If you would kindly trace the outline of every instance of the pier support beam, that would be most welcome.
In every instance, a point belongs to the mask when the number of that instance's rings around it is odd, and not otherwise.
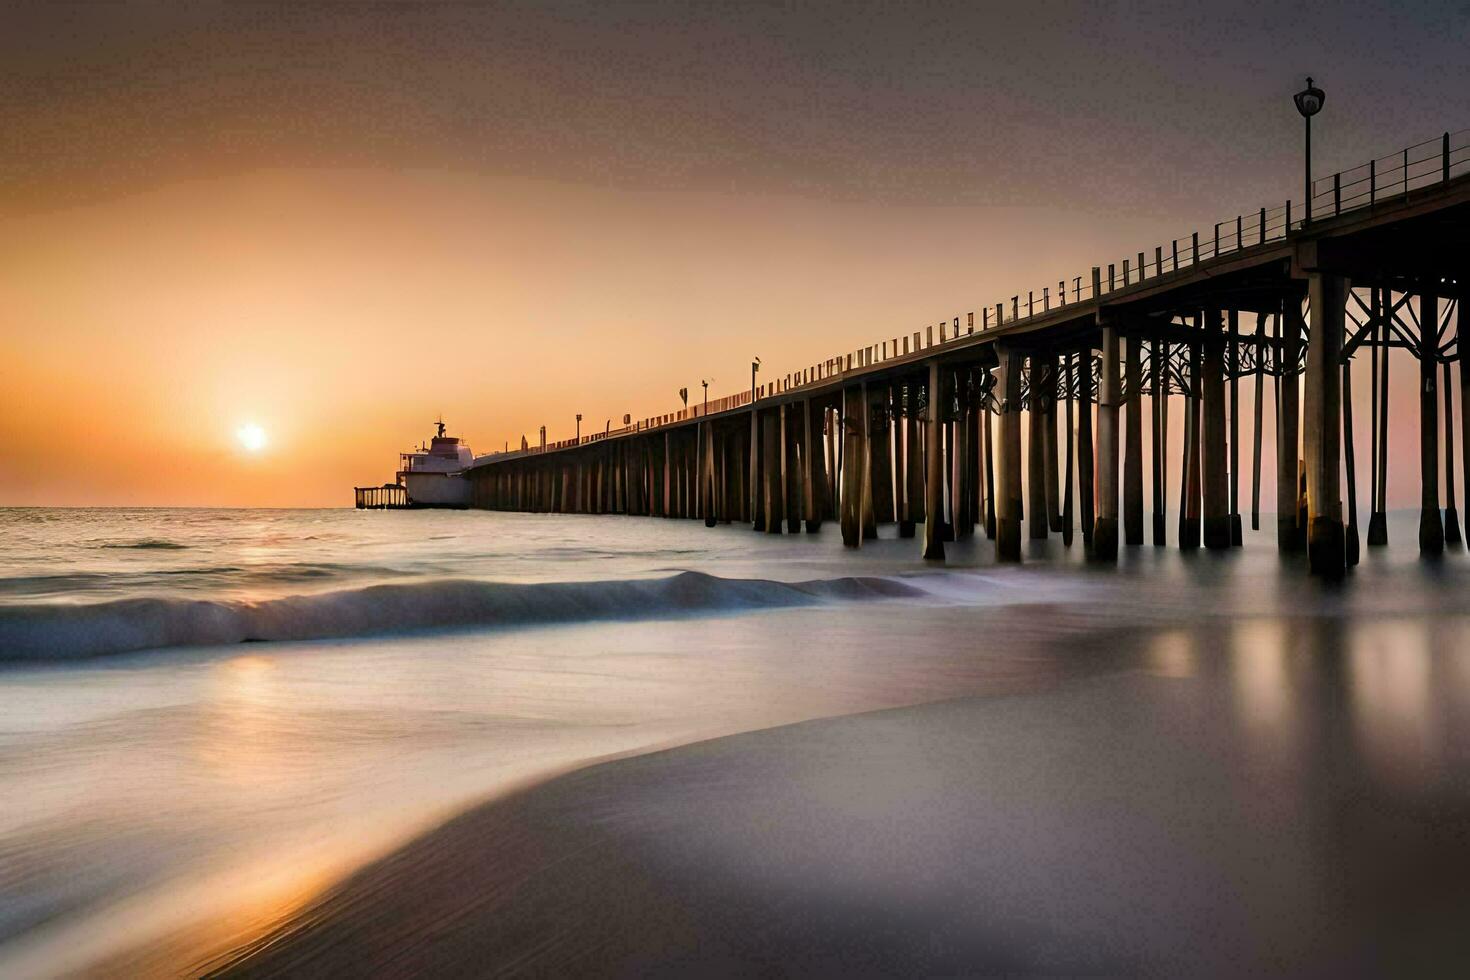
[[[1220,312],[1217,308],[1205,311],[1203,326],[1202,392],[1203,426],[1203,542],[1206,548],[1218,551],[1231,547],[1231,529],[1226,468],[1226,413],[1224,377],[1224,357],[1225,337],[1221,334]]]
[[[1048,495],[1046,489],[1045,447],[1047,442],[1044,432],[1047,415],[1046,411],[1048,375],[1042,355],[1034,354],[1029,357],[1029,396],[1027,458],[1027,537],[1033,540],[1045,540],[1049,534]]]
[[[923,543],[923,559],[941,561],[945,558],[943,523],[944,460],[942,447],[943,407],[944,403],[942,369],[937,359],[929,365],[927,393],[927,417],[925,421],[925,521]]]
[[[1283,552],[1299,551],[1302,542],[1298,521],[1299,439],[1298,432],[1299,406],[1297,365],[1300,353],[1302,319],[1299,299],[1290,295],[1284,302],[1281,326],[1281,369],[1278,404],[1277,477],[1277,497],[1278,547]]]
[[[1376,320],[1375,339],[1378,343],[1379,369],[1374,378],[1374,399],[1377,406],[1377,439],[1375,443],[1374,475],[1375,501],[1370,520],[1367,542],[1369,547],[1386,546],[1388,542],[1386,524],[1386,490],[1388,435],[1388,383],[1390,356],[1388,319],[1391,315],[1390,291],[1374,287],[1371,294],[1371,309]]]
[[[1151,400],[1152,415],[1151,438],[1152,502],[1152,543],[1156,548],[1166,545],[1166,530],[1165,513],[1167,462],[1167,403],[1169,387],[1169,372],[1167,346],[1161,338],[1155,337],[1151,345],[1151,359],[1153,390]]]
[[[799,440],[800,431],[797,416],[800,405],[793,403],[780,406],[780,423],[782,446],[781,462],[784,475],[784,494],[783,498],[786,533],[799,533],[801,529],[804,497],[802,484],[803,470],[800,464],[800,457],[805,451]]]
[[[1049,353],[1043,359],[1043,378],[1044,386],[1042,406],[1043,454],[1043,475],[1048,527],[1052,533],[1062,532],[1061,503],[1059,492],[1059,471],[1057,429],[1057,404],[1056,393],[1059,383],[1058,360],[1055,354]]]
[[[1229,452],[1228,474],[1229,478],[1229,514],[1231,546],[1238,547],[1243,545],[1243,533],[1240,509],[1239,395],[1240,351],[1239,316],[1237,310],[1231,309],[1228,315],[1228,332],[1226,354],[1229,396],[1229,430],[1227,439]]]
[[[809,398],[803,404],[804,443],[803,447],[804,485],[803,511],[806,533],[817,533],[820,529],[826,504],[825,498],[826,486],[825,462],[826,454],[823,444],[823,419],[819,412],[825,411],[815,407]]]
[[[845,547],[861,547],[862,532],[864,485],[863,447],[864,437],[862,420],[866,410],[861,386],[849,385],[844,388],[841,427],[842,442],[840,504],[842,537]]]
[[[999,410],[998,430],[995,448],[996,488],[996,560],[1003,562],[1019,562],[1021,558],[1021,509],[1022,501],[1020,416],[1022,355],[996,344],[998,360],[996,396]]]
[[[1438,297],[1430,292],[1420,296],[1420,329],[1419,344],[1421,417],[1421,479],[1422,483],[1419,539],[1421,555],[1438,555],[1443,552],[1445,536],[1439,506],[1437,353],[1438,347]]]
[[[904,403],[905,483],[906,522],[900,527],[900,537],[913,537],[917,524],[926,521],[925,472],[923,446],[926,434],[922,428],[919,409],[920,380],[916,376],[910,378],[905,385],[906,394]]]
[[[876,524],[890,523],[895,519],[890,408],[891,400],[889,386],[884,382],[868,387],[868,447],[872,485],[871,490],[876,534]]]
[[[1312,334],[1307,358],[1304,424],[1308,519],[1307,524],[1307,547],[1311,573],[1330,579],[1342,578],[1346,567],[1345,531],[1341,495],[1341,355],[1344,339],[1345,307],[1348,283],[1344,277],[1323,272],[1312,272],[1308,278],[1309,297],[1312,313]]]
[[[1104,325],[1102,331],[1102,376],[1099,396],[1097,465],[1098,511],[1093,535],[1092,558],[1098,561],[1115,562],[1117,558],[1119,495],[1118,491],[1120,371],[1120,339],[1116,326]]]
[[[785,476],[783,465],[783,449],[782,412],[773,408],[762,413],[762,451],[764,532],[771,534],[781,534],[784,514]]]
[[[1450,362],[1445,360],[1443,373],[1445,465],[1444,533],[1446,545],[1459,546],[1462,542],[1456,503],[1454,425],[1452,371]]]
[[[1181,499],[1179,523],[1179,546],[1181,550],[1197,549],[1201,543],[1201,500],[1202,494],[1200,457],[1201,451],[1202,387],[1203,367],[1199,339],[1192,339],[1189,345],[1190,377],[1184,422],[1185,430],[1183,443],[1184,455],[1181,466]]]
[[[1131,547],[1144,544],[1142,438],[1144,401],[1143,396],[1142,339],[1136,335],[1131,335],[1123,340],[1125,350],[1124,383],[1126,388],[1125,425],[1123,461],[1123,508],[1124,542]]]
[[[1075,392],[1076,372],[1075,367],[1076,355],[1070,352],[1065,355],[1064,368],[1064,385],[1066,393],[1065,418],[1065,437],[1062,518],[1062,533],[1064,546],[1070,548],[1074,538],[1075,513],[1074,506],[1075,462]]]
[[[1259,531],[1260,518],[1263,418],[1264,373],[1265,351],[1263,341],[1267,313],[1258,313],[1255,336],[1255,348],[1253,441],[1251,526],[1253,531]]]
[[[1095,449],[1093,431],[1093,399],[1094,361],[1091,346],[1080,351],[1078,360],[1079,374],[1078,384],[1079,398],[1078,431],[1078,473],[1079,515],[1085,553],[1091,553],[1095,523],[1096,487],[1095,476]]]

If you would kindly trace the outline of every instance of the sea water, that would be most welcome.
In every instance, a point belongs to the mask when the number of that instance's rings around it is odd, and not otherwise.
[[[950,544],[945,566],[919,561],[917,542],[889,537],[846,551],[833,525],[814,535],[760,535],[739,524],[707,529],[694,521],[459,512],[0,509],[0,974],[45,975],[121,961],[169,972],[262,931],[354,867],[479,800],[594,760],[800,720],[964,697],[1035,697],[1043,719],[1048,696],[1096,676],[1139,672],[1217,687],[1231,709],[1217,742],[1246,766],[1301,750],[1302,730],[1335,733],[1310,749],[1346,761],[1389,797],[1412,800],[1464,793],[1470,741],[1470,562],[1458,552],[1428,563],[1415,554],[1413,514],[1394,517],[1391,549],[1364,549],[1364,562],[1338,587],[1311,581],[1300,558],[1278,556],[1273,533],[1247,533],[1246,548],[1226,554],[1124,547],[1117,569],[1092,569],[1081,560],[1081,541],[1029,543],[1023,566],[998,567],[984,538]]]

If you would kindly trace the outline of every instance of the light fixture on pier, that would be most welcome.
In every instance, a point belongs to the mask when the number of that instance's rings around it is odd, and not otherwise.
[[[752,384],[751,385],[751,393],[752,401],[754,401],[756,392],[756,378],[761,362],[760,357],[755,357],[752,362],[751,369]]]
[[[576,419],[576,442],[580,444],[580,424],[583,418],[582,413],[577,413],[575,417]]]
[[[708,394],[709,380],[705,379],[701,379],[701,384],[703,388],[703,414],[708,415]]]
[[[1306,79],[1308,87],[1294,95],[1295,105],[1305,121],[1305,199],[1304,224],[1310,221],[1312,208],[1311,149],[1311,118],[1321,110],[1325,101],[1325,92],[1313,84],[1313,80],[1310,76]]]

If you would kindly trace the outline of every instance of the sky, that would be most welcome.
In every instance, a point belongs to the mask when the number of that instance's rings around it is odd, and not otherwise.
[[[750,358],[761,357],[767,378],[1067,278],[1301,192],[1301,122],[1289,99],[1310,73],[1329,94],[1313,131],[1317,173],[1327,173],[1470,124],[1469,4],[1113,3],[924,4],[840,3],[12,4],[0,15],[0,505],[350,506],[352,486],[391,481],[398,454],[426,438],[439,415],[478,452],[572,433],[576,412],[597,423],[673,410],[680,386],[718,396],[747,388]],[[1412,369],[1396,373],[1394,471],[1417,472]],[[1391,478],[1391,504],[1417,501],[1417,480]],[[266,446],[250,452],[238,436],[246,424],[265,431]]]

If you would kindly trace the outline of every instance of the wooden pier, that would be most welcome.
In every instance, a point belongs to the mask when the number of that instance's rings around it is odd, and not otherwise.
[[[396,484],[385,484],[378,487],[354,487],[356,509],[409,509],[412,505],[409,500],[406,487]]]
[[[1418,363],[1421,425],[1421,551],[1434,554],[1460,539],[1455,497],[1452,365],[1460,364],[1462,460],[1470,460],[1470,383],[1457,341],[1470,322],[1470,131],[1444,136],[1314,183],[1310,210],[1289,202],[1232,217],[1198,233],[981,310],[837,355],[747,392],[587,437],[481,458],[470,471],[474,507],[550,513],[621,514],[747,523],[766,533],[816,531],[825,520],[840,521],[844,544],[859,548],[884,523],[911,537],[922,524],[922,556],[942,560],[946,543],[981,532],[996,540],[999,561],[1020,561],[1022,539],[1060,533],[1070,547],[1075,510],[1088,556],[1104,563],[1145,542],[1143,439],[1151,439],[1152,546],[1167,544],[1163,507],[1172,479],[1166,450],[1173,399],[1181,400],[1185,450],[1178,466],[1179,548],[1228,549],[1242,545],[1241,460],[1250,459],[1251,527],[1259,528],[1263,386],[1268,375],[1276,389],[1278,547],[1306,551],[1313,573],[1339,578],[1359,556],[1350,366],[1360,353],[1372,362],[1367,546],[1385,545],[1390,355],[1397,350]],[[1240,451],[1239,378],[1255,380],[1250,454]],[[1021,414],[1027,415],[1027,459],[1021,460]]]

